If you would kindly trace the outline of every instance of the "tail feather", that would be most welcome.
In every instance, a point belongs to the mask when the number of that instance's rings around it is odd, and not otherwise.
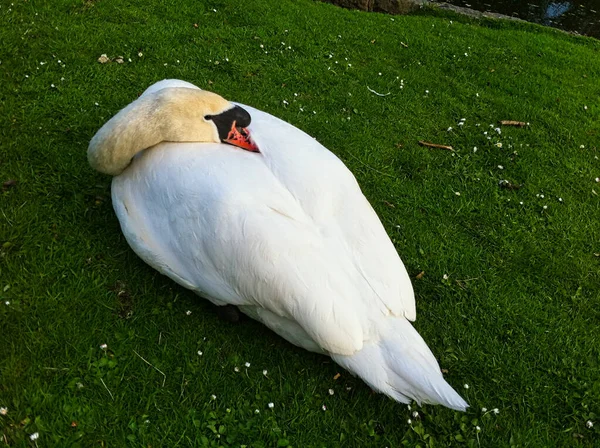
[[[412,399],[419,403],[440,404],[456,410],[465,411],[468,406],[467,402],[445,381],[435,357],[420,335],[405,318],[386,318],[379,329],[379,339],[372,342],[366,342],[361,350],[351,356],[332,355],[333,360],[351,372],[359,376],[375,390],[385,394],[402,403],[409,403]]]

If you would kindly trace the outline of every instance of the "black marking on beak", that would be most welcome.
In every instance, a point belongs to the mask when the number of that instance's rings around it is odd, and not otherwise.
[[[236,105],[232,108],[225,111],[217,115],[207,115],[203,118],[207,120],[212,120],[216,125],[221,141],[225,141],[228,137],[234,122],[236,127],[240,129],[240,130],[250,125],[251,121],[251,117],[249,113],[241,107]]]

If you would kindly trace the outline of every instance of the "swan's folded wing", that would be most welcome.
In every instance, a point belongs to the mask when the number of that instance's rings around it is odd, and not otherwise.
[[[349,355],[362,348],[365,325],[364,316],[368,314],[350,271],[351,265],[342,259],[345,254],[335,254],[329,241],[322,236],[311,222],[295,214],[297,210],[282,204],[271,203],[245,209],[234,218],[230,213],[227,223],[220,227],[220,238],[205,241],[206,255],[214,260],[214,264],[222,267],[220,274],[244,301],[240,305],[256,305],[280,316],[296,321],[321,348],[328,352]]]
[[[113,202],[124,234],[132,248],[144,261],[182,285],[199,293],[218,305],[258,306],[298,323],[323,350],[348,356],[363,347],[366,312],[347,253],[336,253],[333,243],[321,234],[320,230],[304,212],[295,199],[262,165],[253,165],[251,153],[237,152],[234,158],[225,157],[228,151],[238,151],[227,147],[202,145],[202,154],[211,157],[211,164],[202,163],[201,156],[189,146],[163,144],[140,157],[127,171],[113,180]]]
[[[273,172],[292,194],[323,233],[337,240],[337,253],[353,260],[356,271],[354,275],[362,277],[363,285],[357,285],[361,292],[362,301],[368,303],[370,308],[414,320],[416,316],[413,289],[407,272],[390,239],[375,212],[362,193],[353,175],[339,159],[317,141],[299,129],[268,114],[244,105],[253,117],[252,132],[259,146],[265,149],[264,157],[273,168]]]
[[[412,284],[406,269],[375,211],[356,185],[357,192],[353,192],[351,188],[344,189],[344,194],[350,196],[343,200],[337,216],[337,221],[341,234],[348,244],[355,266],[374,293],[373,300],[377,299],[386,306],[394,316],[403,316],[412,321],[416,319],[416,311],[414,295]]]

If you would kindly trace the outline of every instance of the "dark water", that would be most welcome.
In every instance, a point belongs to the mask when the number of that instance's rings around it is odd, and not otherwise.
[[[595,37],[600,39],[600,0],[560,1],[536,0],[445,0],[448,3],[481,11],[489,11],[519,18],[527,21]]]

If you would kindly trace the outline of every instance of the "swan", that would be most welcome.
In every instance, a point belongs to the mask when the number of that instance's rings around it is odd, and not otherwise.
[[[401,402],[440,404],[463,412],[469,405],[444,379],[434,355],[410,322],[417,318],[411,279],[375,212],[363,194],[354,176],[335,155],[304,132],[273,116],[248,106],[230,102],[217,95],[180,80],[163,80],[149,87],[141,96],[110,119],[89,142],[88,161],[95,170],[112,175],[112,202],[125,239],[138,256],[155,269],[218,306],[234,305],[296,346],[332,357],[335,362],[364,380],[371,388]]]

